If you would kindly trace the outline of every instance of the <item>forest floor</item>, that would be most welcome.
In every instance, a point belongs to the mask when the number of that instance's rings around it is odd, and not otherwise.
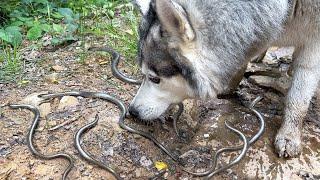
[[[278,158],[273,145],[275,135],[281,123],[284,95],[290,83],[290,79],[287,75],[291,62],[291,50],[273,48],[261,62],[255,63],[250,63],[246,75],[236,92],[238,98],[231,100],[213,100],[209,102],[199,102],[189,101],[186,109],[178,123],[178,128],[186,133],[190,139],[186,142],[181,141],[174,133],[172,122],[167,120],[164,124],[156,123],[151,126],[145,126],[131,120],[127,120],[129,124],[151,132],[160,142],[183,158],[187,163],[187,167],[200,172],[210,167],[213,153],[219,148],[241,143],[239,139],[224,127],[224,121],[228,120],[249,137],[258,130],[258,120],[242,105],[250,103],[258,94],[265,98],[257,104],[256,109],[262,113],[266,121],[266,128],[264,134],[248,151],[245,158],[237,165],[215,177],[217,179],[312,179],[312,175],[320,175],[320,129],[318,120],[320,112],[317,106],[317,98],[314,98],[304,125],[303,134],[303,154],[296,158],[286,159]],[[158,171],[155,166],[155,162],[164,162],[168,167],[167,173],[160,178],[171,179],[198,179],[184,172],[165,154],[150,141],[138,135],[132,134],[120,128],[117,123],[119,111],[114,105],[100,100],[93,99],[65,97],[63,103],[60,98],[41,105],[41,122],[36,131],[35,142],[37,149],[44,154],[59,152],[67,152],[75,158],[75,167],[69,175],[69,179],[113,179],[111,174],[83,160],[74,147],[73,138],[77,130],[84,125],[93,120],[97,113],[100,118],[98,125],[84,136],[83,145],[92,155],[101,161],[114,167],[123,179],[146,179],[154,176]],[[53,51],[38,51],[26,48],[22,53],[25,60],[25,78],[29,81],[20,83],[6,83],[0,84],[0,104],[26,102],[32,99],[32,95],[47,92],[61,92],[74,90],[97,91],[111,94],[123,100],[127,106],[139,86],[126,84],[113,77],[110,68],[111,57],[106,54],[94,52],[86,52],[87,56],[79,62],[79,54],[83,51],[79,41],[69,45]],[[60,179],[63,172],[68,162],[62,159],[44,160],[34,157],[27,148],[26,138],[33,116],[29,111],[3,108],[0,112],[0,179]],[[102,46],[109,44],[107,39],[96,39],[88,37],[84,40],[91,46],[95,45]],[[237,154],[233,153],[224,155],[219,164],[225,164]],[[125,64],[120,64],[121,70],[128,74],[133,71]],[[55,130],[50,129],[66,121],[70,123]]]

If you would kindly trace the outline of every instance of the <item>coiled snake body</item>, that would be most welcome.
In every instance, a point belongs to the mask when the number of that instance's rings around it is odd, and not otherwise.
[[[72,91],[63,93],[43,94],[38,96],[44,100],[44,101],[59,97],[68,96],[79,96],[87,98],[95,98],[104,100],[113,103],[120,109],[119,126],[124,129],[132,133],[138,134],[150,140],[171,158],[175,161],[178,162],[183,170],[195,176],[205,176],[209,179],[214,175],[231,167],[239,162],[244,157],[249,146],[253,144],[263,133],[265,124],[262,115],[254,109],[254,105],[262,98],[259,97],[253,102],[249,108],[258,117],[260,125],[259,130],[249,141],[245,136],[245,135],[225,122],[227,128],[238,135],[243,142],[242,146],[223,148],[217,151],[213,159],[213,165],[208,171],[201,173],[192,172],[183,167],[179,158],[176,156],[149,133],[135,129],[125,124],[125,118],[127,113],[127,109],[122,101],[108,94],[99,92]],[[68,174],[74,165],[74,161],[70,154],[61,153],[50,155],[45,155],[38,152],[33,144],[33,137],[40,118],[40,112],[36,107],[29,105],[15,105],[13,104],[8,106],[13,109],[23,108],[32,111],[34,114],[34,119],[29,131],[27,138],[27,143],[30,150],[37,157],[47,160],[58,158],[63,158],[69,160],[69,165],[65,170],[61,179],[65,180]],[[74,137],[75,146],[82,158],[110,172],[117,179],[121,179],[119,175],[109,166],[95,159],[87,152],[82,148],[80,143],[83,133],[92,128],[97,124],[99,118],[96,116],[95,120],[79,129]],[[114,76],[125,82],[133,84],[141,84],[140,80],[133,79],[128,77],[119,71],[118,67],[120,56],[117,52],[110,48],[91,48],[92,51],[104,51],[110,53],[112,56],[112,60],[111,69]],[[219,155],[225,152],[238,151],[241,150],[240,154],[235,159],[225,166],[218,169],[216,169],[217,162]],[[183,105],[179,103],[179,108],[178,112],[174,117],[174,124],[175,132],[178,134],[176,123],[180,115],[183,111]]]

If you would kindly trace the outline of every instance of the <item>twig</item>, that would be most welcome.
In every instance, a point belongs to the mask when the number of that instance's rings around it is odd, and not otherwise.
[[[82,116],[78,116],[78,117],[71,120],[65,121],[62,123],[53,127],[48,129],[49,131],[53,131],[65,126],[70,124],[74,122],[80,118]]]

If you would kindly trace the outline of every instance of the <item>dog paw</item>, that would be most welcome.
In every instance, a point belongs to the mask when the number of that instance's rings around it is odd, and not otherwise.
[[[290,157],[294,157],[298,156],[301,152],[301,141],[299,133],[295,133],[291,132],[292,133],[286,133],[286,131],[282,131],[280,130],[277,135],[275,141],[275,148],[279,155],[279,157],[283,157],[287,158]]]

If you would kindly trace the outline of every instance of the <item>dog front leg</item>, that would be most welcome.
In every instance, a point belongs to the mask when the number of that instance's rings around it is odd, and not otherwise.
[[[284,119],[275,139],[275,147],[280,157],[293,157],[299,155],[301,151],[301,134],[304,117],[305,118],[311,99],[315,92],[318,84],[320,74],[319,73],[320,69],[319,56],[319,50],[318,46],[312,46],[312,48],[301,50],[298,57],[296,66],[294,68],[294,72],[292,84],[287,96],[285,108]]]

